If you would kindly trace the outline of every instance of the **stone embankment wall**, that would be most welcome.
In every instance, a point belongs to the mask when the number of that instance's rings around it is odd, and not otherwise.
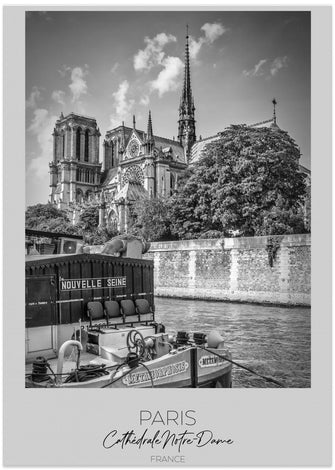
[[[309,234],[272,237],[279,245],[271,267],[269,260],[269,237],[231,238],[220,240],[195,240],[171,242],[156,242],[151,244],[150,251],[144,256],[154,260],[155,286],[155,292],[156,296],[178,297],[183,298],[268,303],[290,305],[310,305],[311,278],[311,239]]]

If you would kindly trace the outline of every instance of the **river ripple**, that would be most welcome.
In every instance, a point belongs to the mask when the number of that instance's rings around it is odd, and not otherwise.
[[[163,323],[166,327],[167,332],[187,331],[192,332],[197,331],[207,333],[212,330],[218,330],[225,340],[225,344],[230,350],[235,361],[252,369],[263,375],[269,376],[283,383],[288,387],[301,388],[310,386],[311,375],[310,371],[311,333],[310,327],[311,319],[309,308],[288,308],[275,306],[178,299],[155,297],[156,311],[156,321]],[[263,388],[276,386],[233,365],[233,388],[252,387]]]

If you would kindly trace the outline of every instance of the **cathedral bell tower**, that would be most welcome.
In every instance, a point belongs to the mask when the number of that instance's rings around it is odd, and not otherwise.
[[[187,27],[185,51],[185,61],[184,78],[183,89],[179,109],[178,134],[178,138],[179,142],[184,148],[185,162],[189,163],[192,146],[196,140],[195,120],[194,115],[195,109],[191,86],[190,68],[189,45],[188,25]]]

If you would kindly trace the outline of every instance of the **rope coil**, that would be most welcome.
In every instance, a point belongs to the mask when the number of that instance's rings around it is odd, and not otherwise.
[[[100,365],[96,365],[88,364],[89,365],[82,366],[71,373],[68,376],[64,381],[64,383],[81,382],[85,382],[105,375],[109,375],[109,372],[105,368],[104,364]]]
[[[33,381],[36,382],[40,383],[41,382],[50,380],[50,378],[48,372],[47,372],[49,367],[50,367],[47,361],[44,357],[40,356],[38,357],[37,357],[33,363],[31,376]]]

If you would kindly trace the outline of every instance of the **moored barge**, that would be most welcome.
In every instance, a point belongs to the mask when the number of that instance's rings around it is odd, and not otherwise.
[[[222,336],[216,331],[191,333],[180,331],[175,335],[167,334],[163,325],[155,322],[153,260],[142,259],[143,245],[139,239],[123,239],[119,237],[106,244],[101,253],[83,253],[27,256],[26,263],[26,387],[39,388],[104,388],[132,388],[171,387],[176,388],[193,387],[231,387],[231,355],[224,345]]]

